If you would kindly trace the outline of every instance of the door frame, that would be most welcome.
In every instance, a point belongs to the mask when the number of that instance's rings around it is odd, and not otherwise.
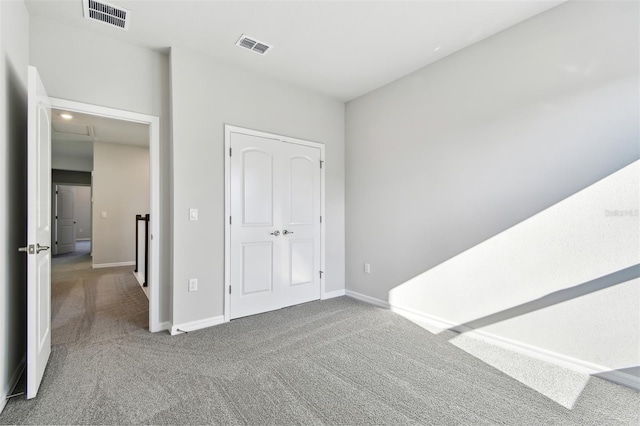
[[[52,180],[52,218],[52,255],[57,255],[57,245],[53,243],[54,239],[53,237],[54,233],[57,237],[57,221],[55,218],[55,211],[54,207],[56,204],[55,200],[56,192],[56,186],[68,186],[89,187],[91,190],[91,201],[93,198],[93,184],[68,183],[62,182],[57,182]],[[92,218],[91,225],[91,232],[93,237],[93,202],[90,203],[91,217]],[[91,239],[91,251],[93,248],[93,242]]]
[[[166,325],[162,325],[160,319],[159,281],[160,275],[160,250],[162,246],[162,235],[160,231],[161,216],[160,201],[160,117],[150,115],[74,101],[51,97],[51,108],[62,109],[71,112],[75,112],[145,124],[149,125],[150,182],[150,215],[154,220],[150,221],[149,268],[149,332],[155,332],[167,329]]]
[[[285,143],[289,143],[316,148],[320,149],[320,160],[324,165],[325,157],[325,145],[321,143],[309,141],[281,135],[225,124],[224,128],[225,188],[225,213],[224,220],[225,224],[224,277],[224,322],[230,322],[230,295],[229,291],[231,284],[230,280],[231,260],[231,240],[230,235],[231,227],[229,219],[231,215],[231,159],[229,154],[231,146],[231,133],[237,133],[270,139]],[[323,219],[321,223],[320,260],[320,268],[325,273],[325,252],[326,248],[325,239],[326,218],[325,211],[325,167],[321,167],[320,172],[320,214]],[[320,299],[323,299],[325,292],[326,273],[323,276],[320,280]]]

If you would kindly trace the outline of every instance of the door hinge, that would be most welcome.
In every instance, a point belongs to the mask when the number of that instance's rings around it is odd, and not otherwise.
[[[229,224],[232,225],[232,216],[230,216],[229,219]]]
[[[320,218],[320,223],[322,223],[323,219],[321,215]]]
[[[229,294],[232,294],[232,288],[233,287],[229,286]]]
[[[321,278],[322,280],[323,275],[323,271],[319,271],[320,280]]]
[[[229,148],[229,155],[231,158],[232,154],[232,148]]]
[[[322,160],[320,160],[320,167],[322,170],[323,166],[324,161]]]
[[[56,221],[58,218],[57,214],[55,217]]]

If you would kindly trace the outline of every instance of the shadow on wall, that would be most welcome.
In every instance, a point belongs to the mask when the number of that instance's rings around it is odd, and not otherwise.
[[[522,222],[392,289],[388,299],[391,307],[413,319],[438,326],[426,328],[436,332],[455,332],[450,340],[455,346],[477,350],[477,344],[464,340],[473,337],[500,343],[577,371],[587,379],[574,381],[571,398],[564,397],[562,404],[571,408],[588,378],[584,373],[640,388],[638,375],[628,374],[640,365],[640,244],[639,198],[640,186],[640,160],[635,162]],[[480,350],[475,356],[492,358],[495,354]],[[558,387],[557,380],[541,386]],[[542,389],[532,386],[546,395],[551,396]]]
[[[7,235],[3,236],[8,251],[6,285],[7,285],[6,310],[3,322],[6,329],[7,340],[12,348],[26,348],[26,255],[18,252],[17,248],[26,245],[27,236],[26,231],[26,192],[27,188],[26,177],[26,165],[27,145],[26,141],[27,117],[27,97],[25,85],[19,78],[9,56],[4,56],[7,65],[5,86],[7,97],[6,101],[7,111],[6,124],[7,157],[4,161],[8,192],[7,197],[7,206],[3,209],[7,214],[6,219]],[[12,351],[8,354],[11,359],[7,359],[3,369],[9,364],[13,368],[19,364],[24,354],[24,349],[16,351]]]

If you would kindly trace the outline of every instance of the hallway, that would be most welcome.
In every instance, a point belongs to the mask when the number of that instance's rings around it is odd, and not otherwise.
[[[76,252],[55,256],[52,261],[52,344],[54,352],[57,345],[70,344],[81,346],[123,336],[133,331],[148,330],[148,300],[132,274],[133,266],[114,268],[91,269],[90,242],[78,242]]]

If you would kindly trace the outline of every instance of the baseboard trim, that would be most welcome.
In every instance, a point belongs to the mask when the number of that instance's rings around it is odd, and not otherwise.
[[[153,330],[149,330],[152,332],[157,332],[161,331],[170,330],[171,328],[171,322],[167,321],[159,324],[158,328]]]
[[[224,316],[222,315],[205,319],[174,325],[171,326],[170,331],[171,335],[181,334],[185,332],[190,332],[224,323]]]
[[[374,305],[386,309],[390,309],[390,306],[388,302],[359,293],[350,290],[346,290],[346,296]]]
[[[345,296],[346,292],[345,288],[340,290],[337,290],[323,293],[321,296],[321,300],[325,300],[338,297]]]
[[[77,238],[76,241],[91,241],[91,238]]]
[[[134,266],[136,262],[134,261],[129,261],[125,262],[108,263],[96,264],[92,264],[92,268],[94,269],[103,268],[117,267],[128,266]]]
[[[445,329],[454,329],[459,333],[463,333],[469,337],[482,340],[490,344],[527,356],[572,370],[580,373],[598,377],[633,389],[640,390],[640,378],[629,374],[589,362],[514,340],[483,331],[464,326],[446,319],[423,313],[414,309],[391,304],[388,302],[365,295],[347,290],[347,296],[381,307],[385,307],[399,314],[406,314],[414,316],[435,327]]]
[[[13,390],[14,390],[26,367],[26,354],[25,354],[18,365],[10,379],[6,388],[5,388],[0,396],[0,414],[3,411],[8,401],[7,396],[9,396]]]

